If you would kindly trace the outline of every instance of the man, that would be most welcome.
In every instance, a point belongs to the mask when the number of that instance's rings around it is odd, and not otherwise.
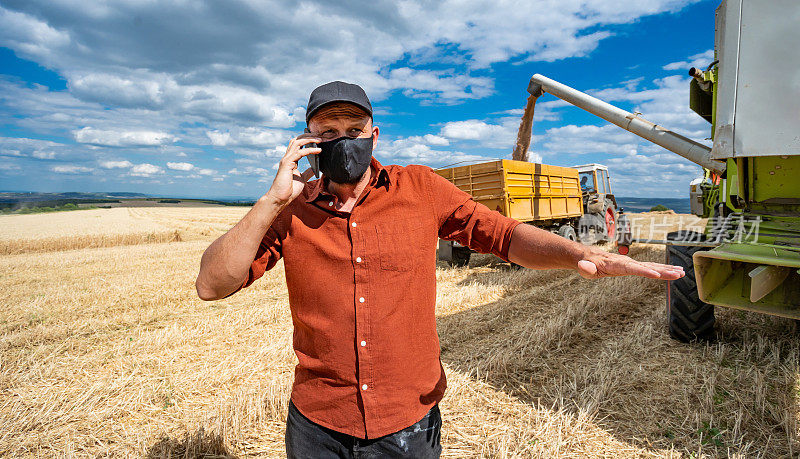
[[[371,156],[381,131],[373,124],[371,104],[361,87],[337,81],[317,87],[311,94],[305,115],[309,132],[290,141],[271,187],[239,222],[204,252],[196,284],[198,295],[205,300],[221,299],[249,285],[283,258],[294,327],[294,348],[298,359],[287,419],[286,440],[288,457],[438,457],[441,452],[439,403],[446,387],[435,320],[435,252],[439,238],[455,240],[471,248],[532,269],[574,269],[587,278],[630,274],[672,280],[684,276],[681,267],[642,262],[582,245],[494,212],[424,166],[384,166]],[[298,160],[316,154],[323,177],[311,182],[312,169],[299,173]]]

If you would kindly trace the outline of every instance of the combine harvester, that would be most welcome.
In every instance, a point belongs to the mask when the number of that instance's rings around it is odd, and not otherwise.
[[[667,262],[683,266],[688,273],[683,279],[669,282],[667,293],[670,336],[683,342],[714,338],[714,306],[722,306],[800,320],[800,107],[800,56],[795,48],[800,41],[800,3],[796,0],[725,0],[716,10],[715,59],[704,71],[690,68],[690,108],[711,123],[712,149],[605,102],[538,74],[531,78],[528,90],[530,95],[522,123],[531,122],[536,99],[546,92],[638,135],[704,167],[705,176],[691,183],[691,205],[696,215],[711,216],[703,234],[685,231],[670,233],[666,241],[641,241],[667,244]],[[619,216],[617,242],[620,253],[626,253],[632,238],[625,216]]]

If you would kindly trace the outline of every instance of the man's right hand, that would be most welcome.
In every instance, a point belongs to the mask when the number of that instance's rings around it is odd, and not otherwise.
[[[298,161],[305,156],[309,154],[320,154],[321,148],[301,148],[303,145],[322,142],[322,139],[307,133],[299,136],[291,140],[287,148],[286,153],[279,163],[279,167],[270,189],[267,193],[275,202],[281,206],[285,206],[302,193],[306,182],[314,175],[312,169],[308,168],[301,174],[298,168]]]

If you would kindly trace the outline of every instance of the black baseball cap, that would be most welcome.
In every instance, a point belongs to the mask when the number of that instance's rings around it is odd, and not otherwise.
[[[306,113],[306,121],[307,123],[315,112],[324,105],[333,102],[347,102],[355,104],[365,110],[372,118],[372,106],[365,92],[359,85],[338,81],[334,81],[322,85],[313,90],[310,96]]]

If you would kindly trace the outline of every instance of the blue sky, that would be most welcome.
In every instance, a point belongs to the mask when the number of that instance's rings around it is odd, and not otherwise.
[[[708,65],[712,59],[715,1],[667,0],[635,1],[445,1],[422,5],[419,1],[333,2],[306,1],[161,2],[50,0],[0,0],[0,191],[128,191],[172,196],[257,198],[267,190],[288,140],[302,132],[308,95],[315,86],[336,79],[362,84],[372,100],[381,134],[375,156],[384,164],[422,164],[438,167],[462,161],[510,158],[530,75],[539,72],[707,144],[711,126],[688,109],[688,67]],[[547,95],[538,102],[531,151],[532,160],[565,166],[596,162],[608,165],[615,193],[620,196],[688,197],[688,182],[700,173],[700,167]]]

